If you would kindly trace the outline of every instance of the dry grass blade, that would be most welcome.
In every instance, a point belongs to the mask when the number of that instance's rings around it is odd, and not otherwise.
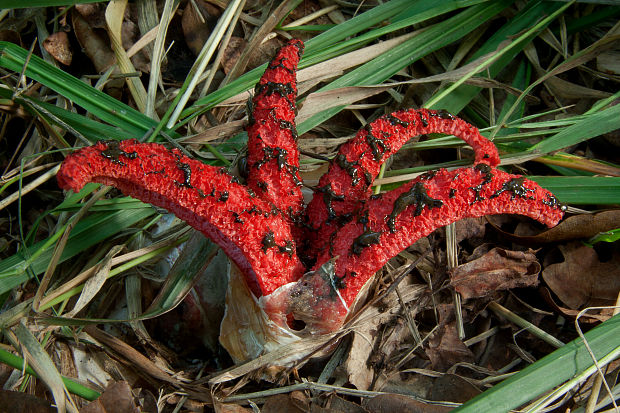
[[[124,19],[124,15],[127,4],[127,0],[117,0],[109,3],[105,15],[108,28],[108,32],[118,65],[122,73],[128,74],[136,72],[122,44],[122,23]],[[140,112],[144,113],[146,105],[146,91],[140,79],[135,77],[127,77],[127,85]]]
[[[49,263],[39,286],[33,302],[33,310],[38,311],[41,300],[45,293],[53,275],[72,230],[79,221],[94,204],[110,190],[110,188],[102,188],[95,194],[91,198],[73,218],[73,219],[66,227],[62,236],[56,245],[52,258]]]
[[[59,169],[61,165],[58,165],[47,171],[31,182],[26,185],[18,191],[11,194],[0,201],[0,211],[6,207],[17,200],[22,196],[36,189],[41,185],[49,180],[55,176]]]
[[[166,0],[158,28],[157,34],[153,48],[153,53],[151,63],[151,70],[149,78],[148,90],[146,98],[145,115],[151,117],[155,117],[155,102],[159,83],[160,85],[161,69],[161,64],[164,58],[164,43],[166,35],[168,31],[168,26],[174,14],[174,4],[177,3],[173,0]]]
[[[245,0],[233,0],[228,6],[218,21],[218,22],[204,46],[191,69],[189,75],[189,83],[187,83],[187,87],[177,103],[171,116],[167,124],[167,128],[173,128],[177,122],[182,112],[199,82],[203,73],[207,66],[215,50],[223,36],[226,29],[230,24],[236,14],[236,10],[243,7]]]
[[[22,321],[13,330],[16,335],[24,354],[24,358],[33,369],[50,389],[54,397],[58,411],[63,413],[67,410],[72,413],[77,413],[77,408],[68,393],[63,383],[62,378],[49,356],[44,350],[39,342]]]
[[[152,378],[166,382],[179,387],[187,380],[180,380],[165,371],[135,349],[117,338],[91,325],[83,328],[85,332],[106,349],[117,355],[123,361],[138,369]]]
[[[116,256],[125,246],[114,246],[106,255],[99,265],[93,276],[88,279],[85,283],[84,288],[72,310],[65,314],[65,317],[75,317],[80,310],[81,310],[93,299],[103,286],[109,275],[112,264],[112,258]]]

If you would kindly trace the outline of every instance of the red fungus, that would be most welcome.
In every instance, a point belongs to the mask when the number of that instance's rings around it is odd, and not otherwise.
[[[297,40],[293,40],[278,51],[255,88],[255,95],[252,101],[252,111],[248,128],[248,166],[251,171],[248,177],[248,186],[264,199],[268,200],[294,220],[304,211],[303,198],[301,190],[302,183],[299,173],[299,151],[297,145],[297,134],[295,124],[297,90],[295,73],[303,48],[303,43]]]
[[[169,210],[218,244],[239,267],[245,275],[249,285],[256,296],[269,294],[284,283],[296,280],[303,272],[303,267],[297,257],[289,225],[270,203],[254,196],[246,186],[242,185],[224,169],[207,165],[183,155],[177,150],[168,150],[163,145],[138,143],[134,140],[101,142],[96,145],[81,149],[66,158],[57,176],[59,187],[77,192],[88,182],[96,182],[117,187],[125,194]]]
[[[425,174],[410,182],[375,199],[369,199],[356,217],[338,229],[330,240],[329,245],[318,257],[315,270],[337,257],[330,284],[325,283],[322,289],[314,288],[315,303],[310,314],[297,314],[298,317],[321,321],[312,325],[315,329],[321,331],[330,331],[342,324],[349,308],[366,282],[390,259],[419,239],[430,234],[436,229],[467,217],[477,217],[495,214],[517,214],[527,216],[553,227],[562,217],[564,209],[552,194],[531,181],[517,175],[508,174],[482,163],[472,167],[449,171],[442,169]]]
[[[332,331],[340,327],[363,286],[391,258],[420,238],[443,226],[462,218],[504,213],[523,214],[552,227],[561,219],[564,209],[550,193],[527,179],[494,169],[499,163],[498,150],[471,125],[443,111],[409,109],[384,116],[371,123],[341,148],[317,187],[314,198],[305,211],[301,194],[295,124],[296,70],[303,47],[302,41],[292,40],[277,53],[256,87],[248,130],[248,186],[241,185],[223,169],[206,165],[157,144],[142,144],[134,141],[102,142],[69,155],[57,175],[61,188],[77,190],[90,181],[116,186],[126,194],[168,209],[215,241],[240,268],[255,296],[259,297],[263,310],[282,328],[292,316],[307,323],[306,331],[311,333]],[[382,163],[412,137],[428,133],[448,133],[460,137],[474,149],[474,167],[430,172],[405,185],[377,197],[371,196],[371,187]],[[315,264],[310,272],[298,258],[298,247],[309,240],[314,244],[304,253]]]

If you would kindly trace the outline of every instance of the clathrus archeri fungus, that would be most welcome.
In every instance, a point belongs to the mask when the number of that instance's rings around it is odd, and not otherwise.
[[[89,181],[118,187],[125,194],[169,210],[218,244],[240,269],[249,287],[271,320],[284,328],[294,319],[305,322],[305,332],[318,333],[333,331],[341,326],[360,290],[387,261],[416,241],[438,228],[463,218],[505,213],[525,215],[549,226],[557,225],[565,210],[553,195],[530,180],[498,170],[499,156],[496,147],[468,123],[443,111],[409,109],[382,116],[359,131],[354,138],[342,146],[314,191],[314,197],[308,205],[303,204],[295,123],[296,103],[296,70],[303,48],[302,41],[292,40],[279,50],[255,88],[248,128],[248,185],[242,184],[224,168],[210,166],[156,143],[139,143],[134,140],[102,142],[79,150],[66,158],[58,174],[59,186],[78,192]],[[411,137],[430,133],[452,134],[464,140],[476,152],[473,167],[429,172],[398,188],[377,196],[372,196],[371,187],[381,165]]]

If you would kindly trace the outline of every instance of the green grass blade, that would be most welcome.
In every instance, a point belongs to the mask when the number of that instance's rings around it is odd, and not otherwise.
[[[546,139],[531,147],[532,150],[542,153],[547,153],[552,151],[559,150],[586,140],[612,131],[620,128],[620,105],[615,105],[607,108],[596,113],[585,116],[571,126],[565,128],[557,134]]]
[[[435,2],[394,0],[385,3],[355,17],[307,41],[303,59],[300,63],[300,69],[326,60],[332,57],[357,49],[370,41],[383,35],[391,33],[445,13],[464,7],[480,3],[480,0],[468,0],[454,1],[444,0]],[[246,73],[222,88],[197,101],[181,115],[184,123],[229,97],[252,88],[266,68],[266,64]],[[359,36],[355,35],[373,26],[390,20],[394,21]]]
[[[504,412],[515,409],[568,380],[592,366],[593,361],[581,338],[578,338],[483,393],[477,396],[453,411],[461,413],[470,412]],[[620,315],[617,315],[586,333],[585,337],[596,358],[600,359],[612,352],[618,347],[620,334]]]
[[[74,402],[68,397],[66,397],[66,389],[61,377],[50,357],[41,344],[21,321],[13,330],[19,341],[20,346],[31,366],[41,379],[49,388],[53,395],[53,397],[59,412],[64,412],[68,402],[71,406]]]
[[[496,50],[502,42],[509,40],[523,31],[533,26],[544,16],[554,13],[559,9],[565,5],[561,2],[538,1],[529,2],[518,14],[511,18],[502,26],[474,53],[469,61],[470,62]],[[430,105],[429,108],[436,109],[444,109],[452,113],[457,114],[483,89],[479,87],[468,85],[462,85],[445,97]],[[513,45],[512,50],[505,54],[488,68],[488,72],[491,78],[495,77],[507,64],[513,61],[515,57],[532,39],[538,32],[527,38],[523,39],[519,45]],[[539,29],[542,30],[547,26],[544,26]],[[442,93],[442,89],[437,93]]]
[[[583,205],[586,204],[607,205],[620,204],[620,177],[573,176],[556,177],[548,176],[528,176],[528,178],[536,182],[541,186],[552,192],[562,203]]]
[[[165,283],[160,290],[157,296],[146,311],[145,316],[152,314],[160,314],[170,310],[178,305],[194,285],[196,278],[203,274],[206,269],[212,262],[219,248],[209,239],[197,231],[193,230],[189,240],[185,245],[183,250],[170,270]]]
[[[129,209],[112,212],[92,214],[84,218],[76,225],[71,234],[59,262],[63,262],[105,239],[123,231],[140,221],[157,212],[151,206],[145,208]],[[34,275],[40,274],[46,269],[54,250],[54,236],[29,247],[30,255],[28,259],[22,251],[0,262],[0,295],[28,280]]]
[[[386,80],[405,67],[424,56],[459,39],[507,7],[512,2],[503,0],[497,0],[471,7],[454,16],[435,25],[409,40],[393,48],[387,52],[367,63],[341,77],[320,89],[322,91],[348,86],[376,84]],[[298,133],[302,134],[330,118],[342,110],[344,106],[329,109],[311,117],[297,126]]]
[[[0,42],[0,66],[18,73],[22,71],[23,66],[29,57],[28,64],[25,75],[50,88],[85,109],[91,114],[108,123],[122,129],[133,136],[142,136],[151,128],[156,127],[156,122],[127,105],[96,89],[76,78],[57,68],[35,55],[28,56],[28,51],[14,44],[6,42]]]
[[[88,400],[96,400],[100,395],[100,393],[90,388],[86,387],[71,379],[62,376],[62,380],[68,391]],[[0,362],[10,366],[16,369],[22,370],[24,365],[24,360],[21,358],[1,348],[0,349]],[[36,373],[30,366],[26,366],[25,373],[38,377]]]

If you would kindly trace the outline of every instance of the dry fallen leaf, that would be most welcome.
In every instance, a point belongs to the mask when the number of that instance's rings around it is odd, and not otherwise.
[[[186,44],[193,53],[197,56],[210,35],[211,30],[207,22],[211,17],[207,10],[204,6],[204,2],[188,2],[183,12],[181,24]]]
[[[62,31],[51,34],[43,41],[43,46],[47,52],[59,62],[64,65],[69,66],[72,61],[73,55],[68,36],[66,32]]]
[[[298,412],[300,413],[308,411],[308,409],[310,402],[306,396],[301,392],[297,391],[290,394],[280,394],[269,397],[263,406],[260,412],[267,413],[294,413]]]
[[[514,242],[524,245],[534,245],[579,239],[587,239],[593,237],[599,233],[609,231],[618,227],[618,222],[620,222],[620,210],[610,210],[601,212],[594,214],[582,214],[573,216],[566,218],[555,227],[533,236],[521,236],[504,232],[493,222],[489,221],[494,228],[501,233],[506,238]]]
[[[464,403],[482,392],[482,391],[465,379],[455,374],[446,374],[437,378],[434,382],[429,395],[429,400],[440,401],[449,401],[459,403]]]
[[[430,360],[434,370],[439,371],[445,371],[457,363],[466,362],[474,363],[474,355],[458,336],[456,326],[456,322],[450,322],[433,334],[429,341],[429,346],[425,351]]]
[[[571,309],[581,309],[588,306],[614,305],[620,289],[620,258],[614,253],[609,261],[602,262],[594,248],[586,246],[578,242],[573,242],[566,245],[560,245],[559,248],[564,258],[564,262],[549,265],[544,269],[542,274],[543,278],[553,292]]]
[[[428,342],[428,346],[425,351],[435,371],[446,371],[456,363],[467,362],[474,362],[474,356],[470,349],[465,345],[458,335],[455,319],[454,306],[447,304],[442,304],[437,306],[439,317],[439,323],[438,327],[432,335]]]
[[[0,412],[5,413],[21,412],[38,413],[54,413],[58,410],[53,407],[50,402],[32,395],[21,392],[4,390],[0,389]]]
[[[240,56],[243,51],[247,46],[247,41],[240,37],[232,36],[229,41],[226,47],[224,54],[222,58],[222,66],[225,73],[228,74],[236,63]]]
[[[80,409],[80,413],[138,413],[138,408],[135,403],[131,388],[127,382],[123,381],[119,381],[110,385],[101,395],[99,398]]]
[[[450,411],[453,408],[443,406],[428,404],[419,401],[407,396],[398,394],[384,394],[373,397],[364,407],[370,412],[375,413],[391,413],[398,412],[421,413],[441,413]]]
[[[507,250],[499,248],[494,248],[481,257],[450,270],[451,285],[459,292],[464,299],[489,296],[497,291],[520,287],[533,286],[537,285],[540,266],[532,250],[524,252]]]

